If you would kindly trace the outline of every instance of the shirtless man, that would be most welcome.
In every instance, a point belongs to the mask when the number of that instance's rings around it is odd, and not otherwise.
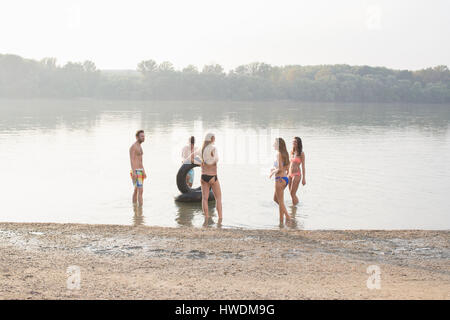
[[[130,173],[134,187],[133,198],[132,196],[133,205],[137,205],[139,201],[139,206],[142,207],[143,203],[143,180],[147,178],[143,165],[143,151],[141,145],[145,140],[144,130],[138,130],[136,133],[136,142],[131,146],[129,151],[130,153],[131,171]]]

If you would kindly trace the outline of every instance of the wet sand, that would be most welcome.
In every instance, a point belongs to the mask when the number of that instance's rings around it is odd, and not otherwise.
[[[0,223],[0,298],[5,299],[450,299],[450,231],[313,231],[287,230],[259,230],[139,227],[99,225],[16,223]],[[377,265],[380,269],[381,289],[367,289],[367,267]],[[69,290],[67,286],[68,266],[79,266],[81,273],[80,289]]]

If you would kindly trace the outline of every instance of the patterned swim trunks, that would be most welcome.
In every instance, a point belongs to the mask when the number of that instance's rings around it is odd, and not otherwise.
[[[135,180],[134,181],[132,176],[133,172],[131,170],[130,172],[130,176],[131,176],[134,187],[141,188],[143,187],[143,169],[136,169],[135,172],[136,176],[137,176]]]

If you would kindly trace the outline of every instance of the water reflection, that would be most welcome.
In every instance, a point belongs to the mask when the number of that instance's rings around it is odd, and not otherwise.
[[[175,220],[179,226],[191,227],[193,226],[193,222],[195,215],[197,215],[202,214],[201,203],[197,203],[179,202],[175,201],[177,212]]]
[[[207,220],[205,216],[203,227],[212,227],[215,223],[214,219],[213,219],[212,215],[209,215],[208,219]]]
[[[210,200],[209,205],[209,216],[207,220],[206,220],[201,206],[201,202],[195,202],[191,203],[187,202],[179,202],[175,201],[176,209],[176,216],[175,220],[178,226],[191,227],[197,227],[201,225],[206,227],[211,226],[216,224],[215,219],[216,215],[215,202]],[[221,225],[217,223],[217,227],[221,227]]]
[[[134,211],[133,220],[133,226],[140,226],[145,224],[145,221],[143,213],[143,207],[142,207],[138,205],[133,205],[133,213]]]
[[[222,222],[219,222],[219,219],[214,219],[215,214],[212,213],[214,213],[213,210],[215,210],[215,206],[211,207],[211,204],[209,207],[209,216],[207,220],[205,216],[205,218],[203,223],[203,227],[211,227],[215,225],[216,225],[217,228],[222,228]],[[216,222],[215,220],[217,220],[217,224]]]
[[[233,123],[242,128],[295,128],[301,125],[307,127],[341,131],[350,127],[364,127],[368,128],[383,127],[399,127],[410,126],[437,134],[445,134],[448,129],[448,121],[450,117],[450,108],[446,105],[409,105],[387,104],[353,104],[307,103],[281,101],[267,102],[194,102],[190,101],[170,102],[117,101],[75,100],[0,100],[0,131],[40,129],[45,131],[56,129],[62,126],[72,129],[84,129],[89,130],[98,126],[101,121],[115,120],[118,116],[122,119],[139,119],[142,127],[147,129],[148,133],[167,130],[167,124],[200,121],[207,123],[211,128],[220,127],[225,123]]]
[[[290,214],[292,219],[288,227],[292,229],[298,229],[302,230],[305,229],[304,226],[304,222],[306,217],[296,212],[299,210],[298,205],[291,205],[289,208]]]
[[[0,219],[4,221],[27,222],[66,222],[201,227],[205,220],[199,203],[175,203],[173,197],[179,194],[175,182],[175,177],[180,165],[180,151],[188,135],[195,134],[200,147],[203,133],[209,129],[218,133],[218,148],[224,153],[219,171],[224,197],[224,222],[227,227],[262,228],[278,228],[278,210],[270,200],[273,195],[273,184],[267,178],[267,168],[272,164],[264,162],[271,154],[269,135],[272,129],[288,140],[295,135],[304,137],[308,176],[312,179],[299,193],[303,204],[287,209],[294,218],[292,227],[299,229],[350,229],[379,228],[396,229],[419,228],[440,229],[449,227],[448,196],[450,192],[449,141],[450,105],[412,105],[304,104],[292,102],[161,102],[70,100],[64,101],[0,100],[0,192],[6,195],[0,203]],[[149,178],[144,192],[146,216],[138,209],[130,210],[129,146],[134,140],[134,131],[143,128],[149,136],[144,148],[144,160]],[[218,222],[213,201],[210,207],[211,216],[205,224],[211,226]],[[16,176],[24,167],[27,172],[27,184]],[[200,172],[195,172],[194,186],[199,186]],[[61,190],[61,181],[71,181]],[[49,195],[45,190],[56,190],[56,194]],[[291,203],[286,190],[286,203]],[[97,185],[102,185],[102,192],[98,192]],[[10,190],[22,190],[16,194]]]

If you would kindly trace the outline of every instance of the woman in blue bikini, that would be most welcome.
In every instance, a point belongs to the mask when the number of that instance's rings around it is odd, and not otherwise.
[[[284,217],[286,217],[286,223],[290,222],[291,218],[287,211],[286,207],[284,203],[284,191],[289,182],[287,175],[289,168],[289,154],[288,154],[285,142],[282,138],[275,138],[274,149],[277,150],[276,156],[276,160],[274,163],[274,167],[271,171],[270,177],[275,176],[275,186],[274,201],[279,205],[279,211],[280,225],[284,225]]]

